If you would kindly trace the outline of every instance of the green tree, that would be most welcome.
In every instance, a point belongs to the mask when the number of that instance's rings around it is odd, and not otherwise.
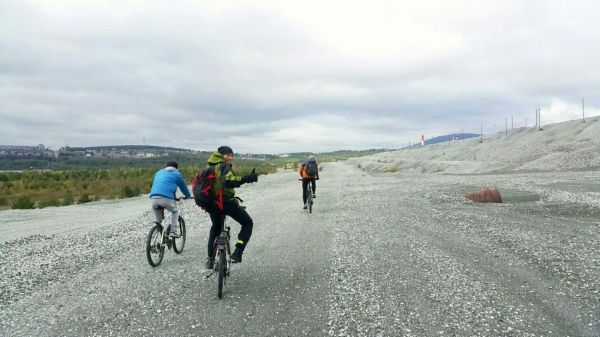
[[[88,194],[83,194],[83,196],[79,199],[77,203],[80,204],[82,204],[87,203],[92,201],[92,199],[90,199]]]
[[[62,205],[65,206],[71,205],[74,204],[74,198],[72,193],[70,189],[67,189],[63,198],[63,202]]]
[[[25,196],[21,196],[17,201],[13,203],[12,209],[34,209],[36,208],[35,203],[29,197]]]

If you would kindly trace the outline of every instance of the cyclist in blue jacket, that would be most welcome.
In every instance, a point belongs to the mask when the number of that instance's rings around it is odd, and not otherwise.
[[[166,168],[162,169],[155,174],[150,194],[149,196],[152,202],[152,208],[154,212],[157,224],[162,221],[162,213],[155,207],[161,206],[172,213],[172,220],[170,234],[171,237],[180,237],[181,234],[178,229],[178,209],[175,200],[175,194],[178,187],[186,198],[190,198],[191,195],[186,183],[178,169],[178,164],[174,161],[168,161]]]

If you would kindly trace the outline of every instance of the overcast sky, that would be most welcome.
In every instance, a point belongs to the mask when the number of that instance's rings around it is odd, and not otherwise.
[[[0,0],[0,145],[85,146],[144,144],[212,151],[225,143],[238,153],[316,152],[400,147],[421,139],[452,133],[479,133],[483,123],[483,134],[503,131],[507,123],[509,128],[535,125],[535,109],[541,108],[541,125],[582,118],[584,97],[585,117],[600,115],[600,1],[510,1],[321,1],[60,1]]]

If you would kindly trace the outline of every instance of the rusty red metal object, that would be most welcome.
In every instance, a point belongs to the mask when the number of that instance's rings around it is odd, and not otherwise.
[[[495,188],[486,188],[483,190],[471,193],[464,195],[464,197],[475,202],[484,203],[502,203],[502,199],[499,191]]]

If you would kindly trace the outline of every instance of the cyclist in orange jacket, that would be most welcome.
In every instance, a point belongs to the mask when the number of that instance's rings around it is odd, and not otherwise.
[[[319,177],[318,166],[316,162],[315,157],[311,155],[308,160],[302,163],[299,170],[300,175],[302,179],[303,199],[304,209],[308,209],[307,200],[307,188],[309,183],[311,183],[313,192],[313,198],[316,198],[316,181]]]

